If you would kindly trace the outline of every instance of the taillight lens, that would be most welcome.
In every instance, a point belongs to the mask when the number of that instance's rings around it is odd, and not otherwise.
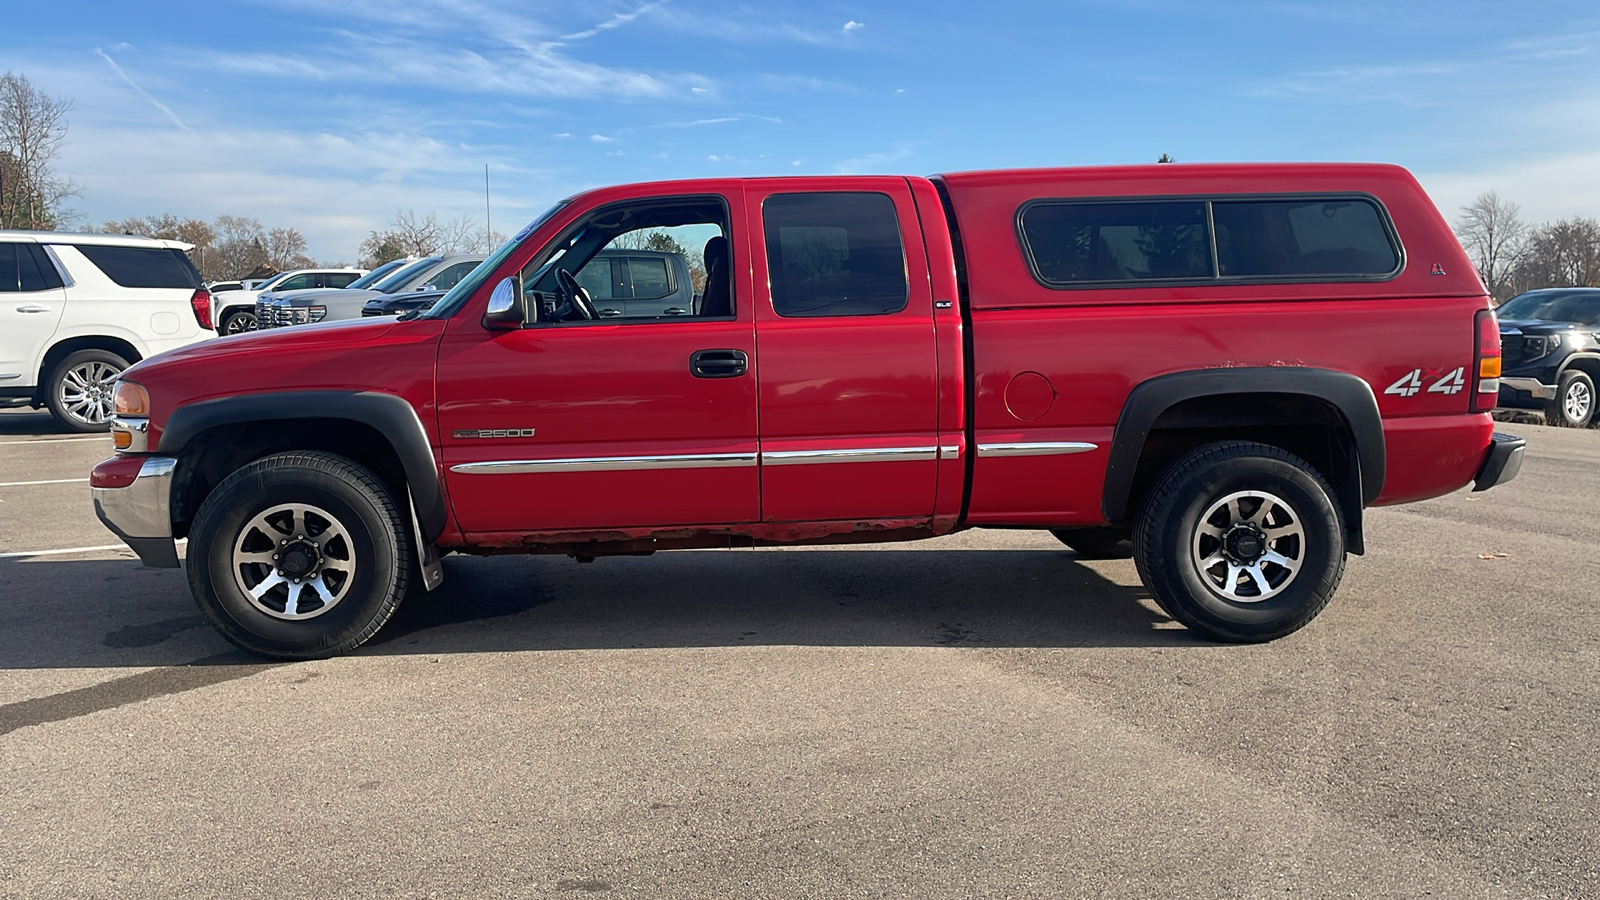
[[[1484,309],[1477,313],[1475,322],[1476,338],[1476,381],[1472,404],[1473,411],[1488,411],[1496,408],[1500,384],[1499,379],[1502,364],[1500,337],[1496,316],[1492,310]]]
[[[205,288],[195,290],[191,298],[191,305],[198,324],[203,330],[215,330],[211,319],[211,299],[209,293]]]

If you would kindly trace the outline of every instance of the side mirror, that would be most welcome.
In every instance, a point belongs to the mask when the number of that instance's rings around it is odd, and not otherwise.
[[[483,319],[484,327],[493,330],[507,330],[519,328],[524,324],[524,314],[518,299],[514,278],[507,277],[497,283],[493,289]]]

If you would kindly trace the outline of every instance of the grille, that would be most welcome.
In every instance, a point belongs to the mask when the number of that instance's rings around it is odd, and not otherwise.
[[[303,324],[308,324],[310,310],[306,307],[289,307],[273,304],[258,302],[256,309],[259,328],[269,328]]]
[[[1524,361],[1524,339],[1520,333],[1501,334],[1501,344],[1502,364],[1503,368],[1512,368]]]

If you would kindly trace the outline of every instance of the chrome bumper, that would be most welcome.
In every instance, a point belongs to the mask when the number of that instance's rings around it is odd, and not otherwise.
[[[92,488],[95,511],[102,522],[134,551],[145,565],[160,568],[175,568],[179,566],[170,518],[172,484],[176,458],[155,456],[145,459],[138,475],[130,485],[120,488]]]
[[[1553,399],[1556,395],[1557,385],[1545,385],[1534,378],[1520,377],[1500,377],[1500,386],[1526,392],[1536,399]]]

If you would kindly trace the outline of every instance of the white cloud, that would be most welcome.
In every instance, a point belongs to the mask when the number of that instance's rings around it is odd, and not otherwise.
[[[664,4],[660,2],[645,3],[631,12],[614,14],[612,18],[585,30],[562,36],[562,40],[579,40],[594,36],[604,31],[613,29],[632,22],[646,13],[658,8]]]
[[[561,133],[556,133],[551,135],[552,137],[560,139],[567,139],[573,137],[572,133],[568,132],[563,132]]]
[[[616,137],[600,134],[590,134],[590,141],[598,143],[612,143],[617,141]]]
[[[850,20],[843,25],[842,30],[845,33],[849,33],[864,28],[866,24],[854,20]]]

